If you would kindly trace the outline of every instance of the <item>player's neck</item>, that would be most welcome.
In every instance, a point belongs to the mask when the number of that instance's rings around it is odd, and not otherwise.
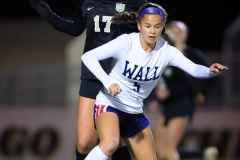
[[[156,43],[150,44],[146,43],[141,37],[139,37],[140,39],[140,43],[143,50],[147,52],[152,52],[154,50]]]

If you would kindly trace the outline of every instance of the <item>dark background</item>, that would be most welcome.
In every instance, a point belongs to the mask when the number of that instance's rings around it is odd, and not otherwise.
[[[193,46],[197,47],[204,51],[221,51],[224,36],[224,32],[229,25],[240,15],[240,0],[230,0],[219,2],[221,1],[216,1],[207,0],[209,1],[199,0],[148,0],[151,2],[157,2],[165,8],[169,15],[168,20],[180,20],[187,23],[190,29],[190,33],[188,43]],[[29,0],[9,0],[7,1],[2,1],[0,7],[0,24],[7,20],[15,18],[40,18],[37,14],[29,5]],[[45,0],[50,6],[53,11],[59,15],[65,18],[71,19],[73,12],[77,5],[79,0]]]

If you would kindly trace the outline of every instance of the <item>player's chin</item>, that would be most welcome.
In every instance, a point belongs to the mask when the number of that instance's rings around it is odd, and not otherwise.
[[[147,42],[147,44],[151,45],[155,45],[157,40],[156,39],[152,40],[154,39],[148,39]]]

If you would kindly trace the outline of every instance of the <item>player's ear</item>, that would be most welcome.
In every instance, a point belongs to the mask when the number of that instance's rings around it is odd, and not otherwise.
[[[137,24],[138,30],[141,31],[140,22],[138,20]]]

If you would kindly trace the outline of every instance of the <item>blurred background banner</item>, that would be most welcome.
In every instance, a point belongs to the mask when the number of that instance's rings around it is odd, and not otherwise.
[[[53,108],[46,106],[43,108],[39,108],[32,106],[32,108],[18,108],[20,107],[15,105],[16,109],[0,108],[0,156],[0,160],[38,160],[42,159],[51,160],[58,160],[75,159],[76,127],[77,108]],[[219,158],[225,160],[236,160],[240,159],[239,146],[240,148],[240,128],[239,121],[240,109],[233,110],[212,108],[210,109],[199,109],[195,116],[194,122],[188,129],[179,147],[191,150],[195,150],[203,148],[210,145],[213,145],[218,147],[220,153]],[[145,109],[145,113],[150,122],[153,133],[157,121],[159,117],[159,112],[151,112]]]
[[[209,146],[216,146],[219,150],[219,160],[240,160],[240,127],[239,123],[240,119],[239,114],[240,116],[240,108],[235,110],[212,108],[198,108],[198,110],[195,114],[194,120],[192,124],[188,127],[186,133],[180,143],[179,148],[187,149],[191,151],[203,149]],[[154,132],[154,129],[157,124],[157,121],[159,117],[159,113],[150,111],[146,109],[145,113],[149,120],[152,131]]]
[[[81,56],[83,49],[85,37],[85,33],[78,37],[73,37],[57,31],[47,22],[41,19],[37,14],[29,5],[29,1],[6,1],[6,6],[1,6],[0,13],[0,160],[75,160],[76,138],[76,124],[78,97],[78,92],[80,83],[81,65]],[[193,123],[188,129],[180,146],[191,149],[203,148],[210,144],[217,146],[220,152],[219,160],[240,160],[240,76],[239,72],[240,60],[240,10],[237,1],[230,1],[223,2],[214,2],[203,3],[203,1],[185,1],[180,3],[180,1],[164,1],[160,4],[165,8],[169,15],[169,20],[180,20],[189,24],[190,31],[189,40],[189,44],[202,50],[212,62],[219,62],[228,66],[229,70],[219,75],[219,80],[212,88],[204,104],[198,107]],[[78,2],[77,0],[71,2],[64,0],[59,1],[45,0],[51,6],[52,10],[67,19],[72,19],[72,14]],[[154,128],[159,116],[158,112],[151,112],[145,106],[145,112],[150,121],[152,129]]]
[[[0,160],[38,160],[42,159],[51,160],[62,160],[73,159],[75,158],[76,140],[76,130],[75,132],[76,124],[77,108],[59,109],[56,108],[50,109],[46,107],[41,109],[36,107],[32,106],[32,108],[18,108],[14,109],[2,108],[0,110],[0,123],[1,121],[0,130]]]

